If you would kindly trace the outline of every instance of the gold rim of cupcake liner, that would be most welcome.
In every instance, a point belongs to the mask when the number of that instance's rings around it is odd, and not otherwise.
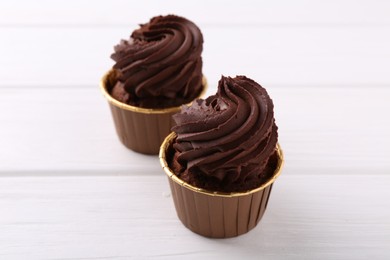
[[[284,162],[283,152],[278,142],[276,148],[278,156],[278,162],[273,176],[266,182],[257,188],[248,191],[242,192],[233,192],[229,193],[216,191],[212,191],[201,188],[196,187],[189,184],[185,182],[175,175],[170,169],[166,159],[166,153],[168,149],[171,145],[176,136],[176,133],[172,132],[165,139],[160,148],[159,157],[161,165],[167,176],[171,179],[176,183],[192,191],[210,196],[225,197],[237,197],[244,196],[255,193],[259,191],[264,189],[270,185],[278,178],[281,173],[281,170],[283,166]]]
[[[137,107],[123,103],[113,98],[107,90],[107,82],[114,83],[117,72],[113,69],[111,69],[107,72],[106,72],[100,81],[100,87],[101,91],[110,104],[122,109],[140,113],[149,114],[159,114],[175,112],[180,111],[181,106],[158,109]],[[207,80],[204,75],[202,78],[202,84],[203,88],[201,92],[194,100],[201,97],[206,93],[208,85],[207,84]],[[188,103],[182,105],[190,105],[192,102]]]

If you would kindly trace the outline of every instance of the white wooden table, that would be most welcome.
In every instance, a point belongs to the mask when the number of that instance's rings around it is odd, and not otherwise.
[[[279,259],[390,259],[390,2],[365,0],[319,1],[194,1],[190,3],[176,0],[158,1],[44,1],[19,1],[3,0],[0,6],[0,259]],[[284,171],[274,186],[266,214],[256,229],[241,237],[221,240],[204,238],[192,233],[181,224],[176,215],[167,181],[156,157],[138,154],[125,149],[117,139],[108,107],[98,88],[98,80],[113,64],[109,57],[115,44],[128,36],[138,23],[147,22],[151,16],[173,13],[187,17],[199,25],[204,35],[204,72],[209,82],[208,94],[213,94],[221,74],[227,75],[246,74],[267,88],[276,106],[275,114],[286,159]]]

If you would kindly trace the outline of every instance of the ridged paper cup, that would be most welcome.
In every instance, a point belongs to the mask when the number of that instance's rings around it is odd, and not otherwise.
[[[174,123],[171,116],[181,110],[181,106],[161,109],[152,109],[133,106],[123,103],[113,98],[109,93],[109,89],[113,87],[117,80],[117,72],[114,70],[110,70],[101,78],[100,87],[102,92],[109,104],[114,122],[117,134],[121,142],[128,148],[139,153],[150,154],[158,154],[160,146],[166,136],[170,133]],[[207,82],[204,76],[202,81],[203,89],[199,97],[201,97],[205,92],[207,88]]]
[[[244,192],[235,192],[229,193],[209,191],[204,189],[195,187],[179,179],[170,168],[167,161],[168,154],[176,137],[176,133],[171,133],[163,142],[160,149],[160,162],[168,178],[175,207],[179,218],[184,225],[193,232],[206,237],[217,238],[222,238],[235,237],[248,232],[256,226],[259,222],[266,210],[272,187],[275,180],[280,175],[283,162],[283,153],[278,143],[277,148],[278,162],[273,175],[269,180],[256,189]]]

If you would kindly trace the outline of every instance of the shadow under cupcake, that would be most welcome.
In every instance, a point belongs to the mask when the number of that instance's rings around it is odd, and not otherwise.
[[[220,80],[217,94],[209,97],[205,100],[196,100],[190,107],[183,107],[181,112],[173,116],[177,125],[173,128],[173,132],[164,141],[160,150],[160,162],[168,178],[177,214],[182,223],[192,231],[206,237],[219,238],[235,237],[245,233],[254,228],[259,222],[266,210],[272,187],[275,180],[280,174],[283,163],[283,153],[277,142],[278,136],[274,118],[273,103],[265,89],[252,80],[241,75],[234,78],[224,77]]]
[[[102,92],[109,103],[116,130],[120,141],[128,148],[137,152],[148,154],[158,154],[159,148],[165,137],[169,134],[174,123],[171,117],[180,110],[181,105],[190,103],[195,99],[203,95],[207,87],[207,83],[202,74],[202,60],[201,55],[203,48],[203,37],[198,27],[190,21],[184,18],[172,15],[155,17],[132,33],[129,41],[122,40],[119,45],[115,46],[115,52],[111,57],[117,63],[103,77],[100,85]]]

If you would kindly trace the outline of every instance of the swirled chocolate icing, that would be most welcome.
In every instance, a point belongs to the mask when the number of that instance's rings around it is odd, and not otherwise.
[[[275,152],[278,136],[274,118],[273,103],[266,90],[254,81],[244,76],[238,76],[234,78],[222,76],[219,82],[217,94],[209,97],[205,100],[198,99],[189,107],[183,107],[181,112],[172,116],[177,124],[172,130],[178,135],[173,145],[173,153],[170,166],[178,177],[194,186],[211,190],[228,192],[249,190],[258,187],[273,174],[277,161]]]
[[[117,63],[112,67],[120,72],[117,82],[110,92],[113,97],[122,102],[139,107],[152,108],[161,108],[177,106],[190,102],[198,96],[202,90],[202,60],[201,56],[203,45],[203,37],[198,27],[192,22],[182,17],[171,15],[154,17],[146,24],[140,25],[139,29],[133,31],[129,40],[122,40],[119,45],[115,46],[115,53],[110,57]]]

